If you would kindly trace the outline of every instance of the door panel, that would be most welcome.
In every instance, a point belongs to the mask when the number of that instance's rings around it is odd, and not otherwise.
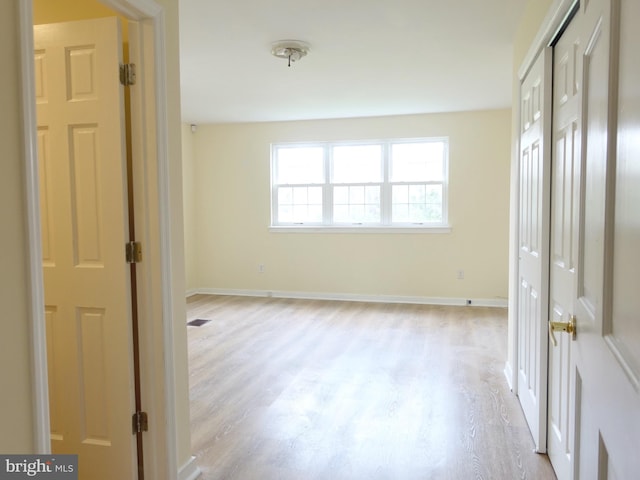
[[[520,190],[518,325],[518,395],[538,452],[544,452],[546,448],[546,427],[547,385],[545,379],[547,368],[547,353],[546,314],[548,306],[548,297],[545,280],[548,275],[548,232],[549,184],[550,178],[548,157],[544,140],[548,111],[547,101],[543,92],[545,77],[550,72],[548,64],[550,57],[547,52],[542,52],[521,84]]]
[[[605,20],[600,15],[594,28],[590,33],[587,46],[585,50],[583,67],[584,95],[585,104],[583,113],[585,154],[582,167],[583,184],[581,210],[580,266],[578,286],[579,301],[589,314],[591,324],[595,324],[597,311],[602,309],[605,209],[607,155],[608,109],[608,40],[603,32]]]
[[[52,440],[53,453],[79,453],[79,477],[92,479],[135,478],[135,438],[131,432],[131,416],[134,410],[129,270],[124,258],[124,245],[128,238],[126,172],[123,126],[123,98],[117,70],[122,56],[118,23],[115,18],[35,26],[36,93],[38,124],[44,271]]]
[[[640,459],[636,451],[640,442],[640,399],[635,364],[640,352],[637,309],[631,318],[628,313],[638,304],[637,293],[624,294],[628,282],[634,282],[631,272],[637,273],[640,263],[637,252],[638,232],[629,226],[638,224],[638,214],[628,209],[640,189],[640,176],[626,176],[630,162],[636,164],[640,151],[637,135],[640,106],[637,101],[637,47],[640,41],[633,15],[639,15],[638,2],[626,1],[592,0],[584,7],[584,27],[589,41],[585,50],[584,70],[585,96],[584,141],[585,151],[582,158],[583,180],[581,187],[581,232],[579,246],[580,270],[576,308],[578,331],[576,345],[576,370],[580,372],[583,386],[582,397],[579,455],[577,466],[581,478],[636,478],[640,469]],[[636,141],[628,143],[629,127],[636,129]]]
[[[582,79],[580,75],[582,58],[580,50],[582,44],[578,19],[573,19],[554,46],[553,81],[553,134],[551,213],[550,294],[550,322],[568,322],[573,314],[576,285],[578,218],[581,135],[580,115],[581,111]],[[575,381],[572,363],[572,341],[569,335],[556,334],[558,345],[550,347],[548,378],[549,387],[548,420],[548,453],[559,480],[571,479],[573,457],[575,448],[573,433],[574,429]]]

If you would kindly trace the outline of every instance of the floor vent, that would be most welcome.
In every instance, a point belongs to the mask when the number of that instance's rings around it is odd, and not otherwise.
[[[197,319],[187,322],[187,325],[199,327],[211,321],[212,320],[206,319]]]

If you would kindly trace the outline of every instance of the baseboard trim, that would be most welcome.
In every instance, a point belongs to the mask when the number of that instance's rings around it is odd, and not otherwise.
[[[186,298],[188,298],[201,292],[197,289],[191,289],[186,291]]]
[[[191,290],[190,296],[197,294],[238,296],[265,297],[299,299],[330,300],[381,303],[399,303],[456,306],[474,306],[508,308],[507,299],[500,298],[492,299],[472,298],[436,297],[400,296],[382,295],[354,294],[307,292],[234,289],[200,288],[202,289]]]
[[[179,469],[178,474],[178,480],[195,480],[200,476],[202,472],[196,463],[196,456],[191,456],[189,460]]]
[[[503,371],[503,372],[505,376],[509,387],[512,392],[514,391],[513,380],[513,370],[511,365],[508,361],[505,363],[505,367]]]

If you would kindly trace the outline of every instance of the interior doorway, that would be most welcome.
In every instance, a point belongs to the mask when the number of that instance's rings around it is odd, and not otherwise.
[[[134,135],[133,149],[134,153],[133,176],[136,187],[136,232],[147,254],[137,274],[140,306],[142,393],[148,400],[146,408],[154,433],[146,437],[145,471],[150,478],[174,478],[177,474],[177,416],[173,347],[173,319],[171,263],[171,234],[168,195],[168,137],[166,81],[165,77],[164,8],[152,1],[132,0],[104,0],[109,6],[126,17],[140,42],[136,53],[139,59],[138,77],[141,83],[141,94],[132,99]],[[51,448],[47,371],[43,276],[37,165],[37,139],[33,50],[33,8],[31,0],[16,0],[20,14],[22,75],[25,88],[23,97],[26,162],[25,188],[27,199],[34,374],[33,385],[35,400],[34,409],[35,451],[46,454]],[[77,2],[65,2],[81,9]],[[58,6],[67,0],[55,1]]]

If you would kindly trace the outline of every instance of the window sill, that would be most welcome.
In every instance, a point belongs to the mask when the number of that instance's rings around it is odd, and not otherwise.
[[[420,225],[412,226],[322,226],[286,225],[288,226],[269,226],[269,233],[320,233],[324,234],[329,233],[368,234],[446,234],[451,233],[452,229],[450,225],[432,226],[422,226]]]

